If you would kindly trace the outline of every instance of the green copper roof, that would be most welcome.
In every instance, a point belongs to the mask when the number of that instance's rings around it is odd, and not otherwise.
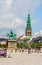
[[[31,29],[31,23],[30,14],[28,14],[27,20],[27,24],[26,29]]]

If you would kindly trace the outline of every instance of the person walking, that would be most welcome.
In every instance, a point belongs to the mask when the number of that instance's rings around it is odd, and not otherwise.
[[[30,54],[30,52],[31,48],[29,46],[28,50],[28,54]]]

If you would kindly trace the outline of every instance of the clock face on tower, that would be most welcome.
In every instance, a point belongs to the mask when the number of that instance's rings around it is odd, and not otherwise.
[[[26,36],[31,36],[32,32],[31,34],[32,31],[27,29],[26,32]]]

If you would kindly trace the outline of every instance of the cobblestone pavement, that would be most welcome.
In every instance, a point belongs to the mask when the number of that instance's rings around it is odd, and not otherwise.
[[[0,65],[42,65],[42,53],[34,53],[28,54],[28,52],[22,52],[24,53],[20,52],[16,52],[16,53],[13,51],[10,56],[12,57],[10,58],[8,58],[8,56],[5,58],[1,57],[3,58],[0,58]],[[7,54],[9,55],[11,53],[8,52]]]

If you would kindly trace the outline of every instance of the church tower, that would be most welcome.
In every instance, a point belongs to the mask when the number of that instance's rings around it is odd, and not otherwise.
[[[31,36],[32,35],[32,31],[31,24],[30,14],[28,13],[27,21],[26,30],[25,35],[27,36]]]

